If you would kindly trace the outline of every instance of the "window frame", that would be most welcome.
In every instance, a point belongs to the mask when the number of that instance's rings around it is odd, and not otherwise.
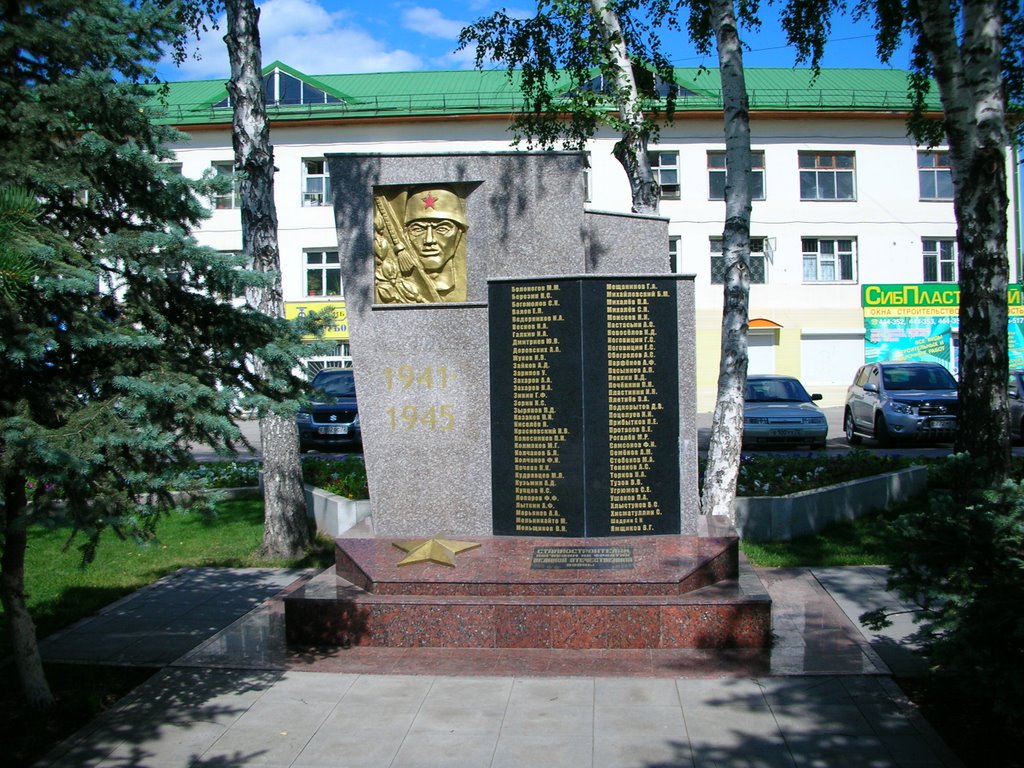
[[[303,297],[322,299],[343,298],[343,285],[340,264],[339,250],[335,248],[315,248],[303,250]],[[312,273],[319,273],[319,285],[317,289],[311,288],[310,277]],[[337,293],[329,292],[333,279],[331,273],[336,273]],[[313,261],[311,257],[319,257],[319,261]],[[333,255],[333,259],[327,258]]]
[[[948,202],[954,199],[951,161],[949,158],[950,152],[946,150],[926,150],[917,152],[917,166],[919,186],[919,200],[927,202]],[[948,195],[940,194],[940,178],[948,175]],[[925,178],[930,178],[932,194],[926,194],[925,185]],[[923,160],[927,158],[932,161],[930,165],[922,165]],[[945,164],[939,164],[942,160]]]
[[[329,170],[325,158],[302,158],[302,196],[301,201],[302,207],[323,207],[331,205],[331,194]],[[309,192],[308,183],[311,179],[319,179],[322,183],[320,192]],[[322,169],[320,173],[309,173],[309,165],[319,163]],[[314,202],[310,198],[314,196],[319,196],[320,202]]]
[[[750,285],[764,285],[768,283],[768,238],[761,236],[751,236],[750,241],[751,246],[750,261]],[[724,238],[720,236],[713,236],[709,238],[710,265],[710,284],[715,285],[723,285],[725,275]],[[722,263],[716,269],[718,262]]]
[[[958,259],[957,246],[955,238],[941,237],[923,237],[922,242],[922,282],[929,283],[953,283],[958,282]],[[934,279],[929,279],[929,261],[933,262]],[[948,279],[943,277],[943,266],[949,267]]]
[[[725,159],[726,154],[725,150],[707,150],[706,157],[708,177],[708,200],[724,200],[727,180],[727,173]],[[766,200],[765,154],[764,150],[751,150],[751,200]],[[717,195],[715,180],[721,177],[721,196]],[[712,158],[716,160],[721,157],[721,165],[712,165]],[[760,182],[760,193],[755,193],[758,178]]]
[[[681,253],[680,249],[681,243],[681,236],[675,235],[669,235],[669,246],[668,250],[670,271],[673,273],[681,273]]]
[[[857,241],[855,237],[801,237],[802,262],[802,283],[806,285],[821,284],[843,284],[858,283]],[[815,261],[815,277],[809,280],[807,270],[808,256],[814,255]],[[849,254],[849,277],[843,277],[843,254]],[[824,266],[831,264],[834,270],[833,277],[825,278],[821,277]],[[822,253],[821,243],[829,243],[834,247],[831,254]],[[849,250],[844,250],[839,246],[843,243],[849,243]],[[816,245],[813,251],[808,249],[808,244],[813,241]],[[832,256],[823,260],[822,256]]]
[[[810,150],[798,152],[798,168],[800,201],[839,202],[855,202],[857,198],[856,171],[856,155],[855,151]],[[840,196],[840,178],[849,178],[849,196]],[[813,186],[815,193],[813,197],[805,194],[809,187],[804,181],[813,175],[814,182]],[[842,164],[842,160],[849,160],[849,167]],[[827,193],[830,185],[833,192],[832,196]],[[806,164],[808,160],[813,160],[813,165]],[[821,194],[824,189],[827,194]],[[827,182],[831,178],[831,185]]]
[[[232,210],[241,208],[240,191],[240,182],[236,175],[233,161],[211,161],[211,167],[217,176],[226,175],[231,175],[231,188],[230,192],[222,194],[217,194],[213,196],[213,203],[215,210]]]
[[[680,155],[679,150],[671,150],[653,149],[648,151],[651,166],[659,185],[660,200],[681,200]],[[663,181],[664,176],[675,172],[675,183],[667,183]],[[668,164],[662,163],[665,155],[672,157],[674,161]]]

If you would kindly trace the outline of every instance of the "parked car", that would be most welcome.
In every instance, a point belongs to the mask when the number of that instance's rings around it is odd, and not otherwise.
[[[300,452],[312,450],[331,451],[361,447],[361,430],[357,404],[353,369],[325,369],[317,373],[312,380],[309,404],[302,406],[296,418],[299,434]]]
[[[828,427],[825,416],[815,402],[823,398],[820,394],[809,394],[799,380],[793,377],[778,375],[752,375],[747,378],[744,406],[744,424],[743,445],[792,445],[807,444],[814,448],[825,448]]]
[[[1011,439],[1020,442],[1024,442],[1024,369],[1010,370],[1009,379],[1008,401],[1009,411],[1009,427]]]
[[[958,402],[958,383],[943,365],[924,362],[879,362],[862,366],[857,372],[847,394],[844,412],[844,430],[848,443],[858,445],[864,437],[874,438],[880,445],[888,445],[897,440],[942,442],[953,440],[957,424]]]

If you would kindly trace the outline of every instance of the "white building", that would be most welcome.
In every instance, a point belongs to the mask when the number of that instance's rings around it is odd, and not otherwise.
[[[796,374],[811,391],[824,393],[826,405],[839,404],[855,369],[866,360],[896,357],[937,359],[956,370],[956,238],[950,169],[943,148],[921,149],[906,134],[906,73],[881,69],[823,71],[816,82],[805,69],[747,69],[757,195],[753,205],[750,371]],[[510,116],[523,105],[517,91],[502,72],[416,72],[312,77],[275,62],[266,68],[266,87],[276,168],[275,186],[286,309],[291,316],[324,301],[343,303],[331,197],[346,191],[330,189],[323,158],[327,153],[406,152],[411,154],[510,150]],[[724,144],[717,72],[678,71],[684,89],[673,123],[665,125],[654,150],[662,187],[661,214],[671,221],[665,260],[676,271],[696,274],[698,409],[712,408],[717,376],[722,302],[720,245],[724,214]],[[223,81],[173,83],[159,116],[191,136],[174,148],[184,175],[197,178],[210,169],[232,171],[231,114]],[[616,136],[601,132],[589,145],[588,203],[594,210],[629,211],[630,196],[625,174],[610,153]],[[214,213],[197,234],[201,242],[221,250],[242,249],[238,198],[229,195],[215,201]],[[1024,339],[1019,290],[1011,290],[1011,365],[1024,368]],[[1011,283],[1020,279],[1020,231],[1010,220]],[[1016,155],[1008,150],[1007,175],[1012,181],[1010,213],[1019,210]],[[345,322],[334,331],[340,357],[349,357]]]

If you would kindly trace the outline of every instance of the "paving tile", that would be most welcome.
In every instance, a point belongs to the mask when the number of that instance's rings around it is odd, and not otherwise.
[[[507,733],[504,728],[498,741],[490,768],[588,768],[593,765],[594,748],[592,735],[576,735],[572,733],[524,732]]]
[[[406,737],[408,726],[384,729],[367,727],[363,724],[330,720],[319,728],[297,757],[294,764],[295,768],[377,768],[390,765]]]
[[[147,766],[158,761],[168,763],[175,762],[179,765],[188,765],[190,761],[197,759],[213,746],[228,730],[227,725],[203,721],[173,723],[149,723],[153,728],[141,728],[117,745],[107,758],[125,765]]]
[[[670,679],[634,678],[603,678],[595,681],[595,706],[680,706],[679,692],[675,681]]]
[[[458,731],[423,731],[415,735],[411,734],[406,738],[391,764],[390,768],[464,768],[479,768],[489,766],[494,755],[498,737],[497,733],[465,733]]]
[[[594,703],[595,681],[589,678],[564,678],[558,677],[536,678],[522,678],[518,677],[514,679],[509,702],[510,706],[523,706],[531,703],[557,702],[561,705],[592,707]]]

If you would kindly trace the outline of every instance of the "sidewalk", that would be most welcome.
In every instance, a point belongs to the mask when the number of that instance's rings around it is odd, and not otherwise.
[[[39,764],[50,766],[324,766],[613,767],[796,766],[960,766],[892,681],[886,661],[892,648],[906,654],[900,632],[866,638],[844,613],[885,597],[883,569],[842,569],[766,569],[759,572],[775,603],[775,647],[762,651],[491,651],[448,649],[289,649],[284,645],[282,602],[270,596],[286,584],[293,589],[311,574],[261,569],[189,569],[162,580],[43,642],[45,660],[165,665],[160,672]],[[176,626],[186,627],[194,649],[170,659],[178,648],[153,641]]]

